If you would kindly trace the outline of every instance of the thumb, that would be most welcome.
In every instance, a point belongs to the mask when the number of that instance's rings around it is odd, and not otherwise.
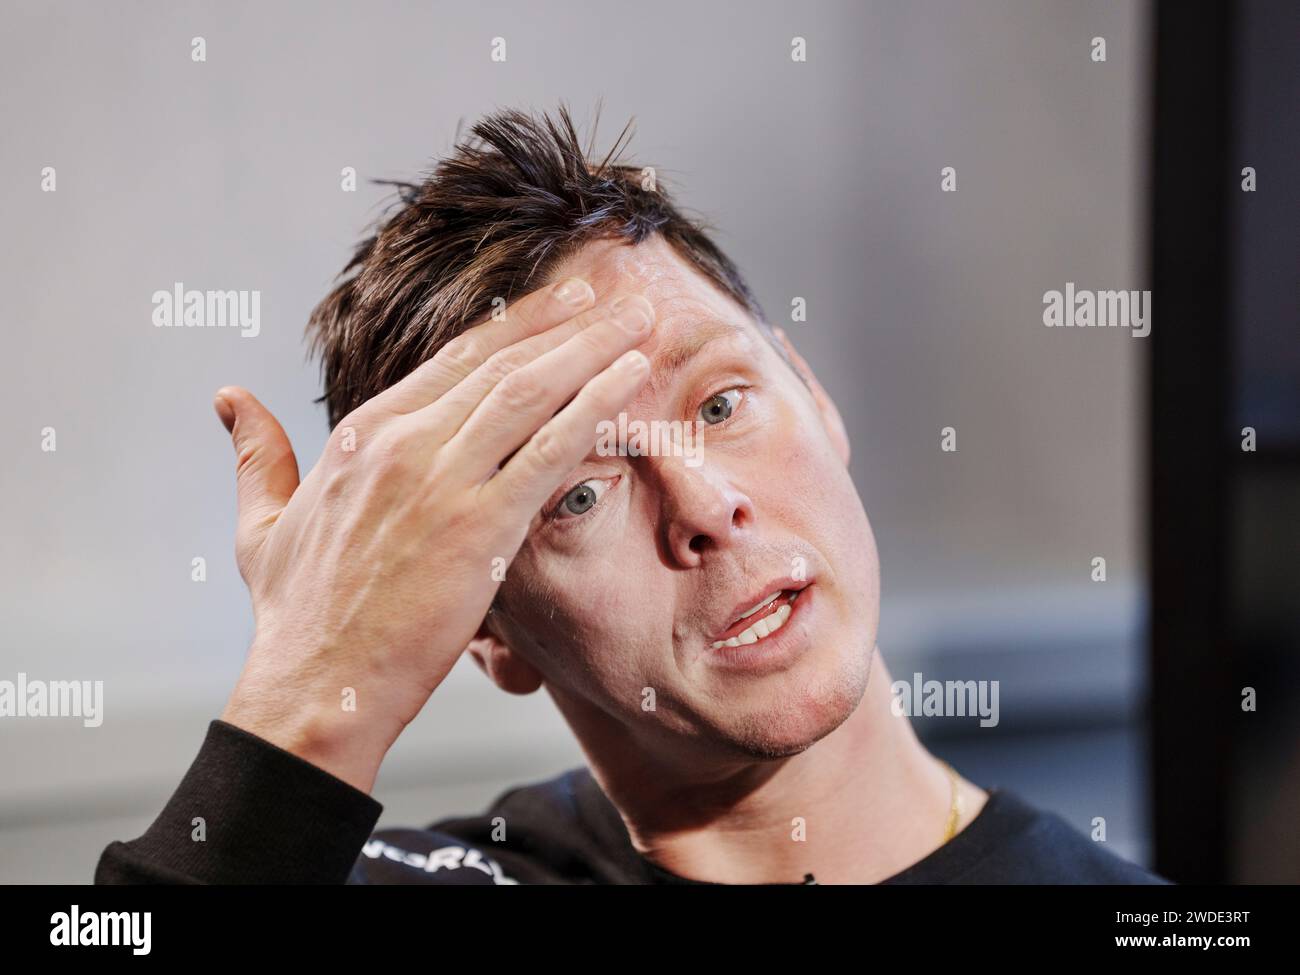
[[[215,394],[214,408],[231,435],[237,458],[237,480],[238,514],[237,545],[255,548],[299,485],[298,465],[290,441],[278,421],[251,393],[240,387],[224,387]]]

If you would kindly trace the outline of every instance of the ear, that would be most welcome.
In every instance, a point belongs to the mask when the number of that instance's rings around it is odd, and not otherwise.
[[[523,695],[535,692],[543,684],[543,677],[535,668],[511,649],[495,631],[496,627],[491,623],[494,613],[490,612],[481,625],[465,649],[489,678],[500,688],[508,693]]]
[[[808,385],[832,443],[843,463],[847,466],[851,450],[848,435],[840,413],[828,394],[816,379],[808,365],[795,349],[785,333],[780,327],[773,325],[773,331],[800,375]]]

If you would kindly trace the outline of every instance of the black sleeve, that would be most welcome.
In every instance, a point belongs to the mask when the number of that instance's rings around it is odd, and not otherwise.
[[[199,753],[160,815],[141,837],[127,842],[114,841],[103,851],[94,875],[95,884],[197,883],[202,884],[344,884],[383,808],[377,800],[335,776],[249,732],[218,719],[211,722]],[[197,820],[201,818],[204,837],[199,839]]]

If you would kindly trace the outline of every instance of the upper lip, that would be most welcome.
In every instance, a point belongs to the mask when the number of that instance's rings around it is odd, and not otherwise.
[[[796,580],[788,576],[771,581],[739,601],[727,616],[726,620],[711,639],[712,643],[723,639],[725,634],[739,621],[740,616],[752,608],[767,596],[780,591],[799,591],[812,584],[812,579]]]

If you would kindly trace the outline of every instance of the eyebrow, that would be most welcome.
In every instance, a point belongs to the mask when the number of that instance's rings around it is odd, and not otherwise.
[[[657,394],[672,381],[673,377],[708,345],[719,340],[741,336],[745,333],[741,327],[719,321],[708,321],[697,327],[684,337],[662,348],[652,364],[649,386]]]
[[[663,347],[656,356],[651,368],[651,373],[648,385],[654,394],[658,395],[686,365],[707,346],[713,342],[736,337],[748,337],[743,327],[717,320],[707,320],[699,325],[684,337]],[[557,416],[573,401],[571,396],[552,416]],[[500,463],[500,468],[510,461],[521,445]],[[591,458],[595,450],[594,446],[586,457]]]

